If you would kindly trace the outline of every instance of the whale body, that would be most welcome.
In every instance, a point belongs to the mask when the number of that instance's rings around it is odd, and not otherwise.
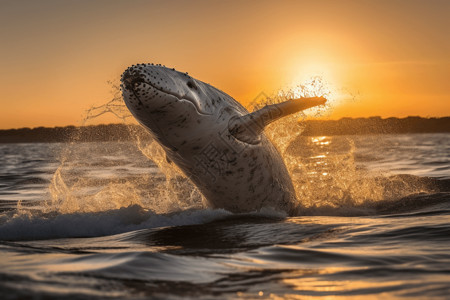
[[[294,188],[286,167],[278,151],[262,131],[266,125],[282,117],[313,106],[324,104],[327,99],[320,97],[294,99],[278,104],[267,106],[257,111],[250,113],[239,103],[230,96],[209,84],[193,78],[187,74],[160,65],[146,64],[138,64],[130,67],[122,74],[121,87],[123,98],[128,108],[139,123],[149,131],[166,152],[167,158],[178,166],[182,172],[197,186],[212,208],[222,208],[232,212],[248,212],[257,211],[264,207],[268,207],[291,214],[295,214],[297,205]]]

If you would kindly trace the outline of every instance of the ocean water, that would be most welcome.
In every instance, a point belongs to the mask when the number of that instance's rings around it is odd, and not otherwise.
[[[282,150],[293,179],[302,208],[299,216],[289,217],[270,208],[247,214],[235,214],[219,209],[211,209],[192,185],[166,162],[152,143],[146,145],[131,143],[0,144],[0,299],[236,299],[450,299],[450,134],[393,135],[318,137],[298,137]]]

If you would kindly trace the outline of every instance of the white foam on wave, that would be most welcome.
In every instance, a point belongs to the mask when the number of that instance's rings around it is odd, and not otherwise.
[[[144,209],[136,204],[128,207],[104,212],[86,213],[56,214],[56,213],[32,215],[25,214],[10,216],[6,215],[0,216],[0,240],[30,240],[64,238],[81,237],[94,237],[118,234],[143,229],[147,229],[171,226],[176,226],[200,224],[210,222],[231,215],[230,212],[220,209],[216,209],[190,210],[168,214],[157,214],[152,211]]]

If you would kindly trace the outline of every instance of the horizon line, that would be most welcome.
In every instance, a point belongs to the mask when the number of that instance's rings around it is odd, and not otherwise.
[[[334,121],[347,120],[370,119],[378,119],[382,120],[393,119],[398,119],[398,120],[410,118],[431,119],[441,119],[450,118],[450,115],[438,117],[426,116],[426,117],[415,115],[411,115],[406,117],[384,117],[380,116],[360,117],[344,117],[333,119],[307,117],[298,121],[298,122],[307,121]],[[41,128],[61,128],[76,127],[74,128],[97,126],[123,125],[140,125],[136,122],[131,123],[100,123],[96,124],[74,125],[56,125],[51,127],[49,126],[22,127],[6,128],[0,128],[0,131],[14,130],[29,129],[31,130]]]

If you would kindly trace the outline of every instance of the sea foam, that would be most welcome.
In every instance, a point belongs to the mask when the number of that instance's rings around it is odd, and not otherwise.
[[[93,237],[118,234],[143,229],[147,229],[171,226],[177,226],[199,224],[210,222],[230,215],[231,213],[221,209],[216,209],[190,210],[167,214],[157,214],[150,210],[146,210],[136,204],[128,207],[103,212],[58,214],[59,213],[23,214],[17,214],[13,216],[6,214],[0,216],[0,240],[29,240],[62,238],[83,237]]]

